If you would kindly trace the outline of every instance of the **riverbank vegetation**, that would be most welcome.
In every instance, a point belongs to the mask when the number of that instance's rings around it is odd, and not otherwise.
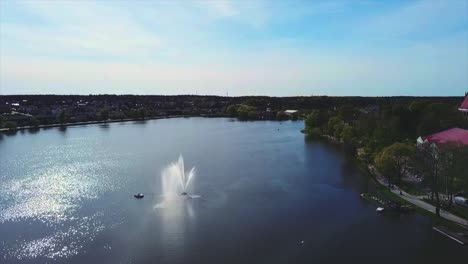
[[[312,136],[321,136],[337,140],[354,150],[358,157],[366,163],[374,165],[381,174],[385,176],[389,187],[396,184],[421,195],[427,195],[437,208],[437,215],[442,207],[449,208],[453,206],[453,198],[455,194],[468,194],[468,146],[456,143],[439,146],[428,144],[417,146],[416,141],[417,137],[427,135],[454,127],[468,128],[468,120],[457,109],[457,104],[453,104],[423,99],[419,99],[407,102],[397,102],[389,104],[374,105],[366,108],[358,108],[350,104],[346,104],[336,109],[330,110],[315,110],[308,115],[305,120],[305,133]]]

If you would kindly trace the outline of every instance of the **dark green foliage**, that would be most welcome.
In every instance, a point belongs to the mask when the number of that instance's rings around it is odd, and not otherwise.
[[[68,118],[66,114],[65,110],[62,109],[62,111],[61,109],[57,117],[57,118],[60,124],[63,124],[67,122],[68,120]]]
[[[357,143],[356,132],[354,128],[352,126],[348,125],[344,125],[341,130],[340,137],[343,141],[344,143],[352,145],[356,145]]]
[[[16,129],[17,127],[17,123],[12,121],[7,121],[3,124],[4,128],[12,129]]]
[[[104,121],[109,119],[109,112],[107,108],[104,108],[100,110],[98,114],[98,120],[100,120]]]
[[[238,115],[238,110],[240,106],[239,104],[235,104],[237,105],[232,105],[228,106],[226,112],[227,110],[228,115],[232,117],[237,117]]]
[[[126,116],[130,118],[143,119],[147,116],[147,112],[145,108],[140,108],[136,109],[130,109],[130,110],[126,112]]]
[[[287,120],[289,118],[283,111],[279,111],[276,116],[276,120],[283,121],[283,120]]]
[[[346,105],[341,106],[339,109],[339,114],[344,121],[346,122],[350,122],[354,120],[357,116],[359,112],[358,111],[353,105],[346,104]]]
[[[40,125],[40,121],[37,118],[33,117],[29,120],[29,126],[34,127],[32,128],[36,128]]]
[[[406,144],[402,143],[395,143],[387,147],[377,154],[374,161],[377,168],[387,179],[390,187],[396,180],[400,185],[402,177],[408,170],[412,164],[413,160],[413,156],[415,152],[415,148],[411,145]]]
[[[434,103],[427,105],[419,116],[417,131],[419,135],[426,135],[434,133],[442,130],[447,129],[452,127],[461,126],[463,122],[463,117],[461,113],[457,111],[457,107],[448,104],[442,103]]]
[[[448,204],[451,205],[454,193],[459,192],[463,192],[468,193],[468,147],[458,143],[453,142],[444,144],[439,150],[440,168],[441,181],[440,182],[441,186],[440,188],[443,192],[447,194],[448,200]]]
[[[255,120],[257,116],[256,115],[256,108],[254,107],[249,106],[245,105],[240,105],[237,110],[239,120]]]
[[[344,125],[343,118],[342,120],[341,116],[335,116],[331,118],[330,118],[327,124],[327,130],[328,134],[333,135],[340,134],[341,132],[342,126]]]
[[[314,110],[316,111],[312,111],[306,118],[305,121],[305,125],[306,131],[315,128],[322,128],[328,123],[329,117],[328,113],[326,111]]]

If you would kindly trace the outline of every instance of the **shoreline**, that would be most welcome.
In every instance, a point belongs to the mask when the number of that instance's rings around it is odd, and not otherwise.
[[[382,193],[387,197],[392,200],[399,200],[416,207],[418,212],[424,215],[428,216],[432,218],[437,218],[435,211],[435,207],[420,199],[402,190],[402,194],[399,193],[400,187],[394,185],[393,189],[389,190],[386,185],[384,177],[379,173],[372,163],[367,162],[359,158],[359,153],[355,152],[355,157],[358,163],[362,165],[361,170],[369,175],[377,185],[380,188],[387,189],[389,193]],[[468,230],[468,220],[453,214],[442,209],[441,212],[440,219],[446,222],[459,227],[465,230]],[[319,137],[325,139],[330,143],[343,145],[345,143],[332,136],[324,134],[320,134]],[[441,233],[439,230],[433,229]]]
[[[115,119],[104,120],[98,121],[89,121],[81,122],[65,123],[61,124],[59,123],[35,126],[27,126],[17,127],[12,129],[6,128],[0,128],[0,133],[10,133],[19,131],[24,130],[37,130],[58,127],[63,127],[80,126],[96,124],[118,123],[121,122],[142,121],[151,120],[165,119],[178,118],[201,117],[206,118],[223,118],[230,117],[227,115],[172,115],[168,116],[147,117],[142,119],[140,118]]]

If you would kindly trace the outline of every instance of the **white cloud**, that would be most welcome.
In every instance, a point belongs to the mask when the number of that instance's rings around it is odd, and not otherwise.
[[[364,26],[353,36],[340,36],[346,40],[342,43],[327,43],[307,35],[308,30],[328,25],[304,24],[304,28],[290,28],[298,34],[288,34],[289,20],[297,22],[299,18],[347,11],[346,1],[328,2],[314,2],[305,6],[297,2],[290,7],[290,2],[276,3],[269,1],[215,1],[175,2],[155,1],[128,2],[76,1],[40,1],[22,2],[23,8],[40,19],[42,23],[17,23],[0,19],[0,93],[127,93],[160,94],[194,93],[239,95],[248,94],[291,95],[326,94],[427,94],[426,88],[433,92],[439,87],[456,87],[451,90],[465,89],[468,84],[468,38],[466,30],[454,37],[436,36],[432,39],[421,39],[400,45],[414,33],[454,28],[467,21],[461,1],[448,4],[444,1],[409,2],[403,7],[363,22]],[[388,40],[389,49],[384,50],[374,47],[366,38],[397,39],[396,43]],[[322,34],[338,35],[337,26]],[[355,20],[341,27],[348,29],[357,25]],[[272,25],[281,25],[281,32],[274,32]],[[330,22],[320,16],[317,21]]]
[[[105,63],[11,57],[3,57],[1,63],[9,67],[0,67],[0,87],[8,87],[8,93],[120,93],[155,94],[185,94],[189,93],[225,95],[227,91],[231,95],[253,94],[260,95],[309,95],[313,94],[346,95],[416,95],[427,94],[429,90],[434,95],[445,95],[462,93],[468,83],[468,61],[459,57],[468,57],[468,52],[457,37],[449,41],[434,42],[430,45],[418,45],[380,55],[354,54],[349,53],[331,54],[300,50],[280,50],[274,49],[261,51],[254,54],[230,53],[218,53],[213,56],[207,56],[205,60],[192,63],[156,62],[147,62],[133,63],[127,62]],[[442,91],[440,87],[451,87]]]
[[[211,1],[207,1],[201,2],[206,4],[215,10],[220,16],[225,17],[229,17],[234,16],[239,14],[238,10],[235,9],[233,4],[231,0],[209,0]]]
[[[36,55],[45,56],[88,56],[145,57],[163,48],[164,41],[160,37],[156,36],[134,22],[124,10],[100,5],[100,3],[80,1],[71,2],[65,1],[35,1],[23,3],[28,10],[44,20],[44,23],[37,25],[2,23],[2,54],[14,53],[19,44],[23,48],[19,52],[30,52]]]

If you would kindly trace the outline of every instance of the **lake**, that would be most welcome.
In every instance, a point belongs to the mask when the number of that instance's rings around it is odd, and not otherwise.
[[[374,189],[372,182],[358,170],[353,160],[338,146],[303,138],[303,122],[240,122],[225,118],[179,118],[47,129],[34,132],[22,131],[12,135],[0,135],[0,263],[376,263],[441,263],[467,261],[468,249],[433,231],[430,219],[418,214],[396,215],[379,214],[375,212],[376,206],[361,199],[358,194]],[[183,154],[186,169],[196,166],[197,172],[188,189],[188,193],[201,196],[193,199],[183,196],[165,206],[159,206],[164,198],[161,181],[161,172],[168,164],[177,160]],[[140,192],[145,194],[144,199],[135,199],[133,195]]]

